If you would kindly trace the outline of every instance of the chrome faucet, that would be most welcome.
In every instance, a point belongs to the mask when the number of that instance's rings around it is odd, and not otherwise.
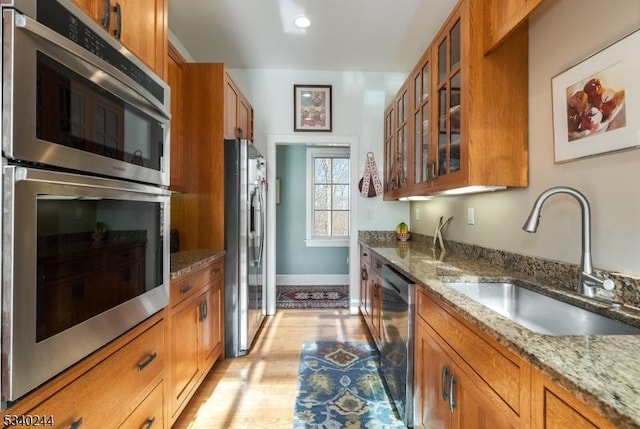
[[[601,288],[607,290],[613,290],[615,286],[613,280],[609,279],[601,278],[593,274],[593,270],[591,254],[590,209],[589,203],[584,195],[575,189],[568,187],[553,187],[548,189],[539,195],[535,202],[531,212],[523,227],[524,230],[530,233],[535,233],[537,229],[541,213],[541,209],[544,203],[550,196],[561,193],[568,194],[574,197],[579,203],[581,207],[582,217],[582,253],[580,265],[580,272],[578,276],[578,284],[577,291],[586,296],[592,298],[596,298],[596,289]]]

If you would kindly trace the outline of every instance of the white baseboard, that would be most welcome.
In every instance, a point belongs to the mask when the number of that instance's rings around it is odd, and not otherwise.
[[[287,275],[281,274],[283,275],[276,275],[276,284],[285,286],[290,285],[349,285],[349,274],[333,274],[319,275],[295,274]]]

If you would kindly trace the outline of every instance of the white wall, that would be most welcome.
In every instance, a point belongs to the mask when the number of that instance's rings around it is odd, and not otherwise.
[[[358,137],[358,155],[352,158],[353,165],[362,177],[367,152],[373,151],[381,180],[383,176],[383,115],[385,106],[390,101],[406,78],[406,74],[391,73],[313,71],[285,70],[258,70],[232,69],[231,73],[243,92],[251,102],[254,110],[254,143],[262,153],[267,153],[266,148],[267,136],[293,134],[293,84],[332,84],[333,126],[332,135]],[[371,198],[358,197],[357,230],[392,230],[400,221],[409,221],[409,204],[405,202],[383,202],[381,197]],[[300,140],[304,141],[305,137],[324,133],[311,132],[309,133],[299,132]],[[358,191],[354,184],[353,190]]]
[[[548,200],[543,209],[537,234],[526,234],[521,228],[536,197],[548,187],[559,185],[572,186],[585,194],[591,203],[592,221],[592,254],[595,267],[635,276],[640,275],[640,192],[640,150],[634,150],[554,165],[552,117],[551,78],[629,33],[640,27],[640,2],[636,0],[617,0],[607,3],[594,0],[546,1],[531,17],[529,32],[529,188],[463,197],[449,197],[429,202],[411,203],[411,227],[414,231],[432,234],[440,214],[455,216],[445,233],[446,238],[471,244],[572,263],[579,263],[581,244],[580,207],[570,196],[557,195]],[[466,225],[467,207],[475,207],[476,225]],[[629,122],[639,128],[640,118],[635,117]]]

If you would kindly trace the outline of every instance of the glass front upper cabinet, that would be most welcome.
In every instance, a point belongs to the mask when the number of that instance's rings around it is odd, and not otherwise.
[[[437,69],[438,73],[437,86],[438,103],[437,108],[438,127],[436,172],[436,176],[444,176],[460,170],[461,159],[460,146],[461,136],[460,132],[461,116],[461,70],[460,66],[461,54],[461,35],[460,20],[458,19],[450,28],[439,42],[437,46]]]

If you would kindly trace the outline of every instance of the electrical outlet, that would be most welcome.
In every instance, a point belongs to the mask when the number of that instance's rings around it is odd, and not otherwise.
[[[475,212],[474,208],[468,208],[467,211],[467,224],[470,225],[474,225],[475,223]]]

